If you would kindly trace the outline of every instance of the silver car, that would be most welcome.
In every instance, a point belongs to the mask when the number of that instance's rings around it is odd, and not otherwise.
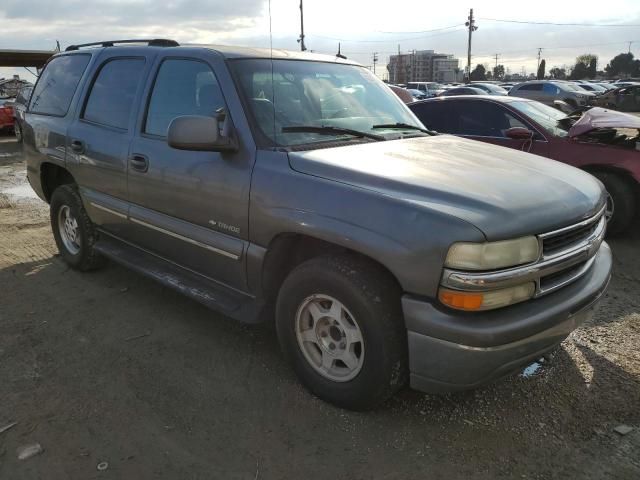
[[[588,105],[595,96],[593,93],[585,91],[567,82],[546,81],[543,80],[539,81],[530,81],[518,84],[511,88],[508,94],[512,96],[526,98],[538,101],[554,107],[554,101],[559,100],[564,101],[572,107],[577,108]]]

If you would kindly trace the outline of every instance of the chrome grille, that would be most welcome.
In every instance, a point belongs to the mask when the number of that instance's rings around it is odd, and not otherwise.
[[[579,227],[574,230],[572,230],[550,237],[543,239],[543,255],[548,256],[560,252],[590,236],[595,230],[599,222],[595,221],[593,223]]]

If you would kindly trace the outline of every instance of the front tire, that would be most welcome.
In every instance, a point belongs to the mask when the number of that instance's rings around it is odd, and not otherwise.
[[[52,228],[55,241],[62,258],[70,267],[82,271],[96,270],[104,264],[104,258],[95,251],[94,246],[97,236],[94,226],[85,210],[80,196],[75,185],[68,184],[57,187],[51,196],[50,215]]]
[[[637,204],[637,196],[633,184],[625,178],[617,174],[605,172],[596,172],[592,174],[602,182],[610,196],[613,203],[613,214],[609,221],[607,229],[609,234],[613,236],[622,234],[631,227],[634,218],[636,214]]]
[[[276,327],[281,348],[302,383],[315,395],[340,407],[355,410],[367,410],[375,407],[390,397],[406,383],[408,371],[406,330],[403,322],[400,304],[400,290],[387,273],[374,263],[354,255],[326,255],[306,261],[293,270],[283,283],[278,296],[276,311]]]

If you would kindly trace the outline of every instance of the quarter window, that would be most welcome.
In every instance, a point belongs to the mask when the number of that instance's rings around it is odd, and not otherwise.
[[[95,123],[122,129],[128,128],[132,108],[134,104],[138,87],[144,67],[144,58],[123,58],[109,61],[102,66],[94,82],[86,104],[82,118]]]
[[[159,69],[149,104],[144,132],[153,135],[166,136],[169,125],[176,117],[187,115],[216,116],[216,111],[225,106],[221,90],[213,72],[207,64],[198,60],[170,59],[164,61]]]
[[[53,58],[47,65],[36,84],[29,107],[31,113],[59,116],[66,116],[76,89],[90,59],[90,55],[79,55],[65,55]]]

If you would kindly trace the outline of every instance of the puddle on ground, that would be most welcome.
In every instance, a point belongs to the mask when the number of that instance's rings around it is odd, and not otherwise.
[[[4,194],[8,196],[17,198],[40,199],[28,183],[25,184],[8,188],[0,189],[0,193]]]
[[[542,366],[539,362],[534,362],[528,366],[522,371],[521,376],[526,378],[534,376],[541,373]]]

